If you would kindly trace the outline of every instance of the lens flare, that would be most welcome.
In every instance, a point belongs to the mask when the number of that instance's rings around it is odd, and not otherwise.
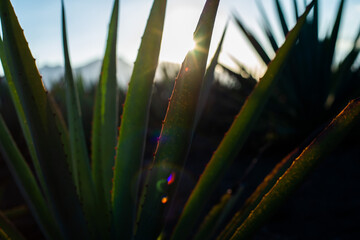
[[[162,198],[161,201],[163,204],[166,204],[168,200],[168,197],[166,196]]]
[[[170,185],[175,181],[175,175],[177,175],[173,172],[172,172],[167,179],[167,184]]]

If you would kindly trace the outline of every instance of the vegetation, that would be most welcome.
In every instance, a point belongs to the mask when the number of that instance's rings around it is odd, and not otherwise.
[[[279,77],[279,82],[274,90],[264,113],[266,121],[261,123],[267,127],[269,133],[265,135],[282,147],[289,145],[288,152],[310,135],[316,134],[351,100],[359,96],[359,78],[360,66],[353,65],[359,53],[360,29],[356,34],[351,49],[339,63],[335,62],[336,44],[339,40],[339,32],[341,28],[341,22],[346,1],[340,0],[332,27],[329,22],[329,33],[322,39],[319,35],[319,11],[318,2],[315,3],[312,15],[305,23],[298,41],[289,58],[284,70]],[[284,39],[289,31],[289,23],[285,20],[284,9],[278,0],[274,0],[273,3],[275,7],[280,26],[271,26],[268,17],[268,13],[264,10],[262,5],[257,1],[262,18],[261,25],[265,38],[273,49],[266,49],[260,40],[259,41],[237,14],[232,15],[239,29],[246,37],[255,52],[266,65],[270,62],[270,52],[277,52],[279,44],[275,39],[275,29],[280,29]],[[299,19],[298,1],[293,1],[293,8],[294,18]],[[251,75],[245,68],[241,68],[247,75]]]
[[[159,123],[161,129],[149,169],[142,171],[147,140],[147,130],[153,88],[163,30],[166,0],[155,0],[148,19],[123,106],[119,107],[119,94],[116,84],[116,47],[119,0],[115,0],[110,22],[107,43],[99,82],[93,94],[95,98],[91,129],[91,142],[87,141],[87,125],[81,110],[90,106],[91,96],[85,97],[81,82],[75,82],[72,73],[67,41],[64,4],[62,4],[62,23],[66,89],[54,89],[52,93],[58,92],[58,102],[46,91],[13,9],[9,0],[0,0],[0,15],[3,34],[0,43],[0,55],[6,78],[6,82],[27,147],[28,155],[24,154],[8,129],[9,122],[0,115],[0,150],[28,206],[45,239],[188,239],[192,237],[199,239],[214,237],[221,239],[245,239],[252,235],[301,183],[318,162],[336,147],[359,119],[360,109],[360,99],[352,100],[310,144],[304,151],[296,152],[280,162],[234,216],[234,208],[241,193],[241,187],[235,191],[228,191],[207,215],[201,225],[196,226],[203,216],[204,206],[211,196],[215,188],[245,143],[282,76],[284,67],[298,46],[297,41],[306,27],[306,17],[317,1],[311,2],[292,30],[288,32],[285,42],[277,51],[275,58],[269,63],[267,72],[256,84],[250,80],[244,95],[249,95],[201,175],[173,229],[169,227],[166,218],[170,207],[174,202],[176,193],[197,125],[214,81],[214,72],[225,33],[208,68],[206,67],[213,26],[215,21],[219,0],[207,0],[194,33],[195,48],[188,52],[176,78],[171,96],[168,100],[165,118]],[[25,238],[9,219],[9,213],[0,212],[0,237],[7,239],[21,239]],[[64,101],[66,106],[66,124],[59,108]]]

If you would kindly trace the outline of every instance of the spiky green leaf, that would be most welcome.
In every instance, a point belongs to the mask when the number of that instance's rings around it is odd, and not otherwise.
[[[194,34],[195,48],[188,53],[182,65],[174,87],[160,135],[152,167],[148,174],[148,176],[143,194],[143,199],[141,203],[141,209],[139,214],[137,230],[135,239],[152,239],[157,237],[162,229],[165,206],[170,204],[172,196],[177,184],[179,172],[176,172],[178,168],[183,166],[188,153],[194,130],[197,107],[205,71],[212,32],[218,6],[220,0],[208,0],[205,4],[204,8]],[[175,180],[169,181],[174,176]],[[181,237],[186,238],[186,236]]]
[[[47,94],[23,33],[10,2],[8,0],[0,1],[0,14],[2,26],[5,56],[14,85],[24,111],[26,119],[20,119],[20,121],[27,121],[43,175],[46,186],[46,190],[49,194],[49,201],[60,226],[66,237],[85,238],[89,237],[85,221],[76,192],[71,174],[70,175],[66,152],[66,145],[64,131],[59,124],[61,123],[61,117],[57,115],[56,109],[51,97]]]
[[[313,2],[306,10],[292,31],[288,35],[286,40],[282,47],[278,50],[277,54],[274,59],[269,65],[267,71],[263,77],[258,83],[250,95],[237,116],[206,167],[187,202],[173,234],[179,237],[173,239],[178,239],[183,235],[187,235],[192,229],[200,215],[203,203],[209,197],[217,183],[231,164],[243,145],[260,114],[270,95],[272,89],[276,83],[276,81],[290,52],[296,41],[308,14],[313,5]]]
[[[208,239],[212,236],[214,228],[216,224],[217,220],[220,216],[222,212],[231,198],[231,194],[232,193],[228,192],[221,197],[220,202],[211,208],[210,212],[209,212],[200,226],[196,234],[195,235],[194,240],[203,240]]]
[[[112,198],[115,232],[117,238],[131,239],[136,218],[136,207],[142,161],[144,153],[145,141],[147,129],[153,82],[158,62],[164,24],[166,6],[167,0],[155,0],[152,7],[147,23],[129,85],[124,106],[119,134],[115,166],[113,192]]]
[[[46,188],[43,175],[41,171],[40,164],[36,153],[35,146],[33,141],[28,123],[25,119],[26,119],[23,107],[15,87],[11,74],[9,67],[6,60],[5,53],[4,44],[2,39],[0,36],[0,57],[8,85],[11,95],[12,101],[15,106],[16,114],[17,112],[18,119],[23,119],[23,121],[19,121],[24,137],[26,141],[35,171],[40,183],[41,187],[45,190]]]
[[[62,239],[62,236],[59,230],[51,213],[48,209],[48,205],[37,183],[35,178],[12,137],[1,115],[0,116],[0,149],[9,168],[20,190],[39,226],[45,236],[49,239]]]
[[[271,215],[304,180],[307,175],[313,170],[315,166],[337,146],[350,130],[354,126],[359,123],[360,115],[360,99],[357,99],[350,102],[346,108],[342,111],[339,114],[319,136],[315,138],[312,142],[295,160],[292,164],[280,178],[267,194],[264,196],[260,202],[234,234],[231,238],[232,240],[249,238],[261,225]]]
[[[19,231],[1,211],[0,212],[0,239],[9,240],[25,240],[25,239]]]
[[[271,27],[269,17],[268,19],[267,13],[264,8],[263,3],[262,4],[261,0],[256,0],[255,2],[259,10],[263,20],[262,23],[263,23],[263,27],[267,36],[272,47],[275,52],[278,50],[278,45],[275,39],[274,34]]]
[[[233,217],[217,238],[219,240],[223,240],[228,239],[234,234],[236,230],[261,200],[266,193],[271,189],[276,182],[279,177],[286,171],[293,161],[301,152],[297,149],[296,149],[287,156],[275,166],[271,172],[266,176],[261,184],[257,186],[256,190],[249,197],[241,208]]]
[[[119,0],[115,0],[108,31],[108,36],[105,53],[102,65],[100,79],[96,92],[92,132],[92,143],[91,154],[92,164],[92,172],[97,195],[102,198],[105,204],[101,204],[101,208],[105,207],[109,213],[111,210],[111,195],[113,171],[116,141],[117,136],[118,112],[118,95],[116,75],[116,64],[117,60],[116,53],[116,49],[119,9]]]
[[[240,19],[240,17],[233,14],[233,16],[236,22],[240,29],[245,35],[260,57],[263,62],[267,65],[271,62],[270,58],[266,52],[255,37],[254,36],[252,32],[251,34],[251,31],[247,29]]]
[[[276,7],[278,14],[279,19],[281,24],[284,36],[286,36],[287,35],[289,31],[285,18],[282,7],[281,6],[279,0],[275,0]]]
[[[219,203],[212,207],[210,211],[204,219],[197,232],[195,235],[194,240],[203,240],[210,239],[214,234],[218,230],[219,226],[223,224],[225,219],[227,218],[229,213],[233,210],[234,206],[239,199],[243,190],[243,186],[240,186],[235,193],[230,189],[223,195]]]
[[[72,171],[73,176],[77,190],[88,225],[94,239],[107,238],[110,226],[107,220],[106,212],[98,206],[102,204],[96,194],[95,187],[91,173],[90,162],[86,145],[85,136],[83,128],[81,112],[79,98],[77,88],[73,76],[68,49],[66,25],[64,4],[62,0],[62,26],[65,67],[66,97],[66,101],[68,121],[71,153]]]
[[[215,69],[218,64],[218,60],[220,55],[226,32],[228,26],[228,22],[223,31],[223,33],[216,50],[210,64],[206,70],[200,94],[200,95],[197,113],[196,120],[197,123],[204,109],[207,100],[210,93],[211,88],[215,78]]]

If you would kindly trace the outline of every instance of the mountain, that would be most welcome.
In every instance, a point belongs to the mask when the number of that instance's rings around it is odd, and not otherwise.
[[[79,76],[83,78],[85,83],[93,83],[98,81],[99,79],[102,64],[102,60],[95,60],[84,65],[73,69],[73,73],[74,77]],[[64,66],[49,66],[45,65],[45,66],[39,68],[39,71],[42,77],[44,84],[47,88],[51,88],[53,84],[63,78],[64,74]],[[132,72],[132,65],[131,65],[122,59],[120,57],[117,62],[117,80],[120,87],[126,88]]]
[[[83,78],[85,83],[91,83],[98,82],[100,74],[102,62],[101,60],[95,60],[82,66],[73,69],[73,73],[74,77],[79,76]],[[45,87],[49,89],[51,88],[53,84],[59,81],[63,78],[64,74],[64,66],[50,66],[46,65],[38,69],[42,77]],[[120,57],[117,62],[117,77],[118,83],[121,88],[126,89],[132,73],[133,66],[122,59]],[[168,77],[172,77],[176,76],[180,68],[180,64],[169,62],[160,62],[156,71],[155,77],[155,81],[158,81],[162,79],[166,79]]]

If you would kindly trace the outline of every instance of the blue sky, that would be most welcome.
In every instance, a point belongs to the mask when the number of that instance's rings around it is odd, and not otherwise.
[[[65,0],[71,61],[76,67],[103,56],[107,34],[107,28],[112,6],[114,0]],[[49,65],[62,65],[63,60],[62,53],[60,19],[60,0],[12,0],[15,11],[23,28],[31,50],[37,61],[38,66]],[[160,60],[180,63],[192,45],[192,34],[195,28],[205,0],[168,0],[161,54]],[[152,0],[121,0],[118,42],[118,55],[131,63],[135,60],[137,52],[148,15],[152,4]],[[248,26],[258,35],[260,39],[264,39],[259,28],[260,16],[254,1],[244,0],[221,0],[216,21],[210,53],[214,51],[230,13],[234,11],[238,13]],[[233,65],[229,59],[229,54],[233,55],[260,75],[264,72],[265,66],[261,65],[244,38],[232,22],[227,33],[222,54],[220,60],[227,65]],[[343,55],[351,46],[351,42],[360,26],[360,0],[348,0],[346,4],[338,46],[340,50],[339,55]],[[332,25],[336,8],[340,0],[320,0],[320,32],[323,36]],[[270,22],[275,26],[279,25],[275,14],[274,1],[260,0],[269,14]],[[289,10],[285,13],[289,21],[294,24],[292,12],[292,1],[282,0],[281,3]],[[280,29],[278,29],[278,40],[281,40]],[[304,1],[298,1],[302,10]]]

